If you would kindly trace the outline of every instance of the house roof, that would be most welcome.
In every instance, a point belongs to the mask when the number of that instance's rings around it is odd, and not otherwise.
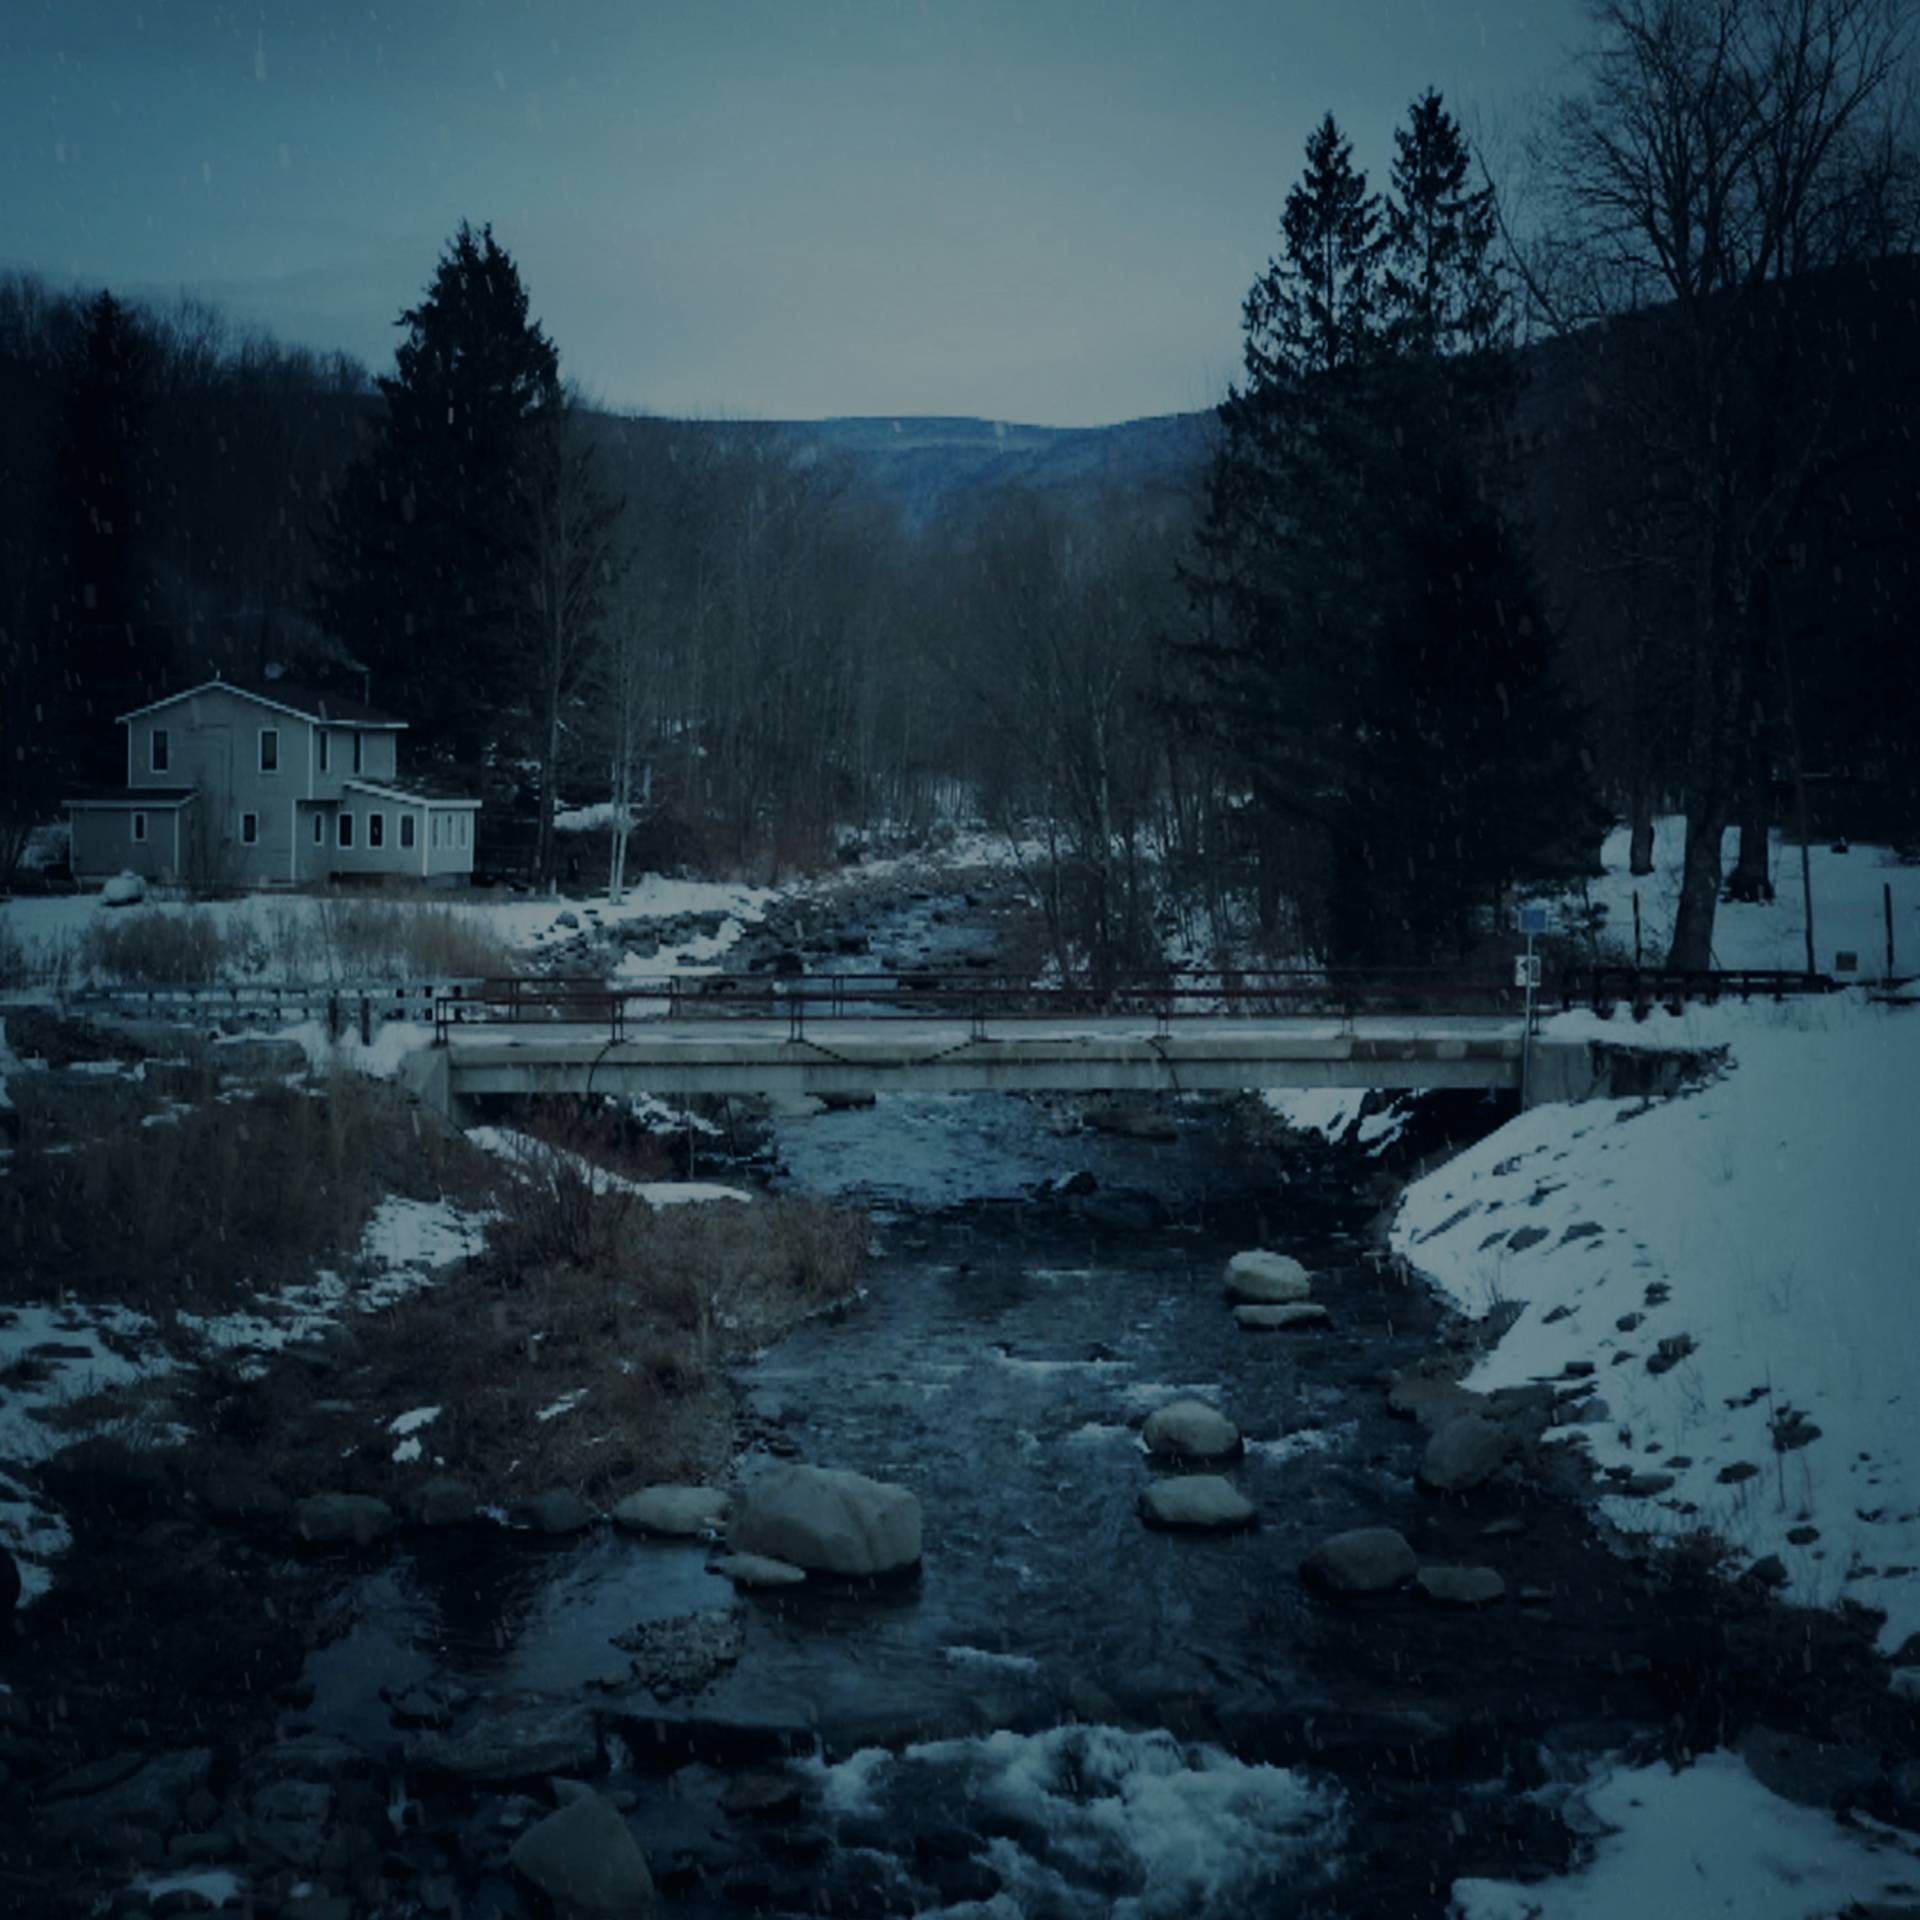
[[[462,807],[478,809],[484,804],[478,799],[431,787],[402,787],[392,783],[371,781],[360,778],[350,778],[341,782],[344,788],[408,804]]]
[[[196,788],[155,786],[149,787],[95,789],[67,798],[63,804],[68,808],[140,808],[161,810],[183,806],[196,798]]]
[[[408,723],[384,711],[335,692],[307,688],[284,680],[240,681],[216,677],[116,717],[119,724],[158,711],[202,692],[217,689],[250,698],[261,704],[298,717],[325,724],[394,730],[404,728]]]

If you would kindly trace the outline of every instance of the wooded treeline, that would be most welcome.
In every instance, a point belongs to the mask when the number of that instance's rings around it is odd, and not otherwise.
[[[1709,955],[1721,825],[1747,826],[1734,888],[1761,887],[1769,820],[1920,839],[1920,582],[1916,578],[1920,301],[1904,12],[1890,0],[1601,0],[1588,72],[1534,142],[1531,203],[1502,204],[1437,94],[1412,103],[1377,193],[1329,116],[1281,210],[1279,251],[1247,295],[1244,362],[1185,506],[1116,475],[1042,498],[984,491],[925,526],[889,510],[883,484],[767,428],[606,416],[571,390],[514,265],[487,229],[460,228],[406,315],[390,373],[224,333],[216,314],[59,295],[17,276],[0,293],[0,869],[77,781],[120,778],[117,712],[218,669],[338,684],[406,717],[408,768],[483,793],[482,863],[555,874],[554,803],[613,801],[608,866],[717,865],[757,875],[832,858],[844,835],[964,813],[1024,835],[1064,969],[1099,976],[1155,962],[1180,935],[1218,954],[1428,962],[1471,952],[1515,891],[1590,863],[1605,819],[1689,813],[1688,893],[1676,958]]]

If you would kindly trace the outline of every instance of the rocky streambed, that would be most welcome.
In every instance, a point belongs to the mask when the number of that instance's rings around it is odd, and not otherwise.
[[[1222,1105],[1193,1101],[1103,1111],[1015,1098],[900,1098],[773,1122],[782,1180],[869,1208],[876,1241],[863,1297],[786,1335],[736,1371],[732,1460],[717,1495],[803,1462],[902,1490],[915,1507],[880,1576],[731,1577],[727,1513],[706,1494],[625,1516],[415,1510],[394,1529],[314,1528],[174,1476],[161,1449],[111,1441],[67,1462],[64,1504],[76,1535],[62,1584],[0,1661],[0,1908],[26,1913],[236,1910],[304,1916],[585,1913],[1444,1914],[1454,1878],[1561,1870],[1592,1830],[1578,1785],[1603,1752],[1681,1755],[1735,1743],[1777,1791],[1912,1822],[1920,1796],[1920,1744],[1860,1621],[1783,1610],[1762,1587],[1710,1579],[1705,1554],[1654,1557],[1595,1534],[1580,1455],[1557,1431],[1592,1414],[1593,1381],[1577,1376],[1482,1400],[1458,1387],[1477,1338],[1382,1253],[1379,1169],[1325,1145],[1259,1136]],[[900,909],[925,929],[965,922],[928,898]],[[734,1540],[777,1567],[791,1534]]]

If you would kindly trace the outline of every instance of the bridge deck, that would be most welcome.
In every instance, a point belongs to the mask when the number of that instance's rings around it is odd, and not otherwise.
[[[877,1091],[1191,1091],[1245,1088],[1516,1088],[1520,1079],[1522,1024],[1516,1019],[1461,1016],[1182,1020],[1159,1025],[1150,1018],[1118,1017],[997,1022],[983,1034],[965,1020],[845,1019],[812,1022],[797,1039],[784,1021],[749,1018],[634,1022],[616,1042],[604,1027],[551,1022],[450,1028],[444,1052],[451,1095],[562,1093],[861,1093]]]

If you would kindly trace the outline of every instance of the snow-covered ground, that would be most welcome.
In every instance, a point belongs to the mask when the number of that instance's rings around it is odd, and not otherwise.
[[[1549,1378],[1572,1384],[1569,1365],[1592,1364],[1589,1418],[1559,1433],[1583,1436],[1598,1464],[1672,1480],[1605,1503],[1623,1528],[1665,1534],[1704,1527],[1726,1540],[1740,1566],[1777,1555],[1789,1599],[1830,1607],[1844,1597],[1886,1612],[1882,1643],[1891,1650],[1920,1628],[1920,1390],[1912,1369],[1920,1344],[1920,1189],[1914,1120],[1920,1075],[1920,1006],[1876,1004],[1858,992],[1828,1000],[1654,1015],[1635,1037],[1693,1049],[1726,1047],[1727,1069],[1696,1090],[1666,1101],[1608,1100],[1530,1110],[1406,1191],[1392,1244],[1460,1306],[1476,1315],[1507,1302],[1519,1316],[1467,1382],[1478,1389]],[[1546,1030],[1607,1031],[1587,1015],[1570,1015]]]
[[[1576,1873],[1557,1880],[1524,1886],[1488,1880],[1458,1880],[1451,1891],[1458,1920],[1620,1920],[1620,1916],[1728,1916],[1728,1920],[1813,1920],[1862,1909],[1909,1912],[1920,1873],[1920,1841],[1860,1814],[1846,1820],[1780,1799],[1760,1783],[1737,1755],[1717,1751],[1676,1773],[1663,1764],[1630,1769],[1605,1766],[1576,1793],[1556,1796],[1573,1830],[1597,1836],[1592,1859]]]
[[[1839,854],[1826,844],[1809,847],[1816,970],[1832,972],[1840,952],[1853,952],[1862,981],[1886,977],[1885,888],[1891,888],[1896,976],[1920,976],[1920,866],[1900,864],[1887,848],[1861,844]],[[1685,820],[1668,815],[1655,821],[1654,872],[1638,879],[1627,872],[1628,832],[1623,826],[1610,833],[1602,849],[1603,877],[1587,884],[1585,900],[1605,910],[1602,943],[1630,960],[1633,953],[1633,897],[1639,893],[1644,963],[1652,966],[1664,961],[1678,899]],[[1776,833],[1771,837],[1769,871],[1777,896],[1771,903],[1721,903],[1716,912],[1713,947],[1715,965],[1800,970],[1806,966],[1805,925],[1800,848]],[[1724,841],[1723,872],[1731,871],[1739,848],[1737,832],[1730,829]],[[1566,923],[1576,925],[1582,898],[1577,890],[1565,903]]]

